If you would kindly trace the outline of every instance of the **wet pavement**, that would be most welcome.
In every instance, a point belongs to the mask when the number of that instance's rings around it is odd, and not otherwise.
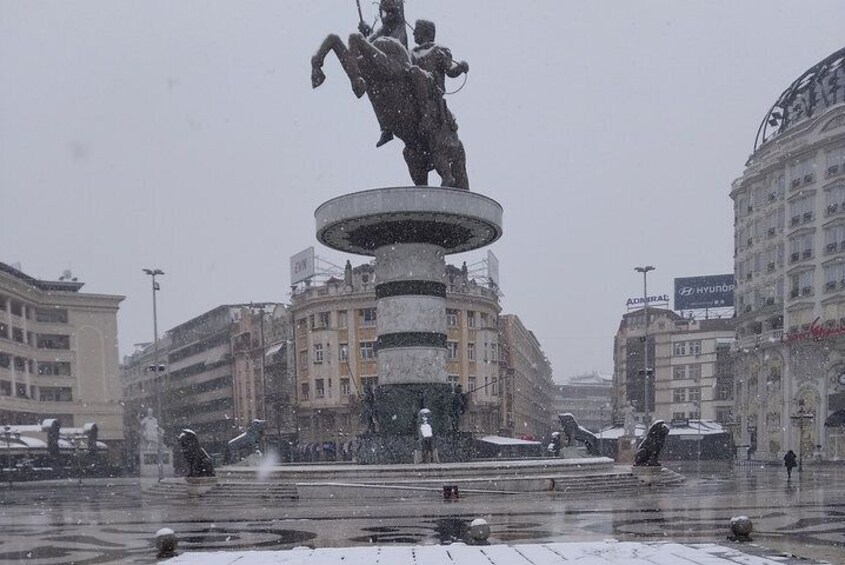
[[[17,485],[0,489],[0,562],[23,560],[36,564],[83,563],[141,563],[153,561],[153,535],[160,527],[172,527],[180,537],[180,551],[345,547],[375,544],[438,544],[461,540],[469,521],[482,516],[492,525],[491,544],[541,543],[606,540],[639,541],[664,540],[686,543],[726,543],[730,517],[743,514],[754,520],[754,545],[838,564],[845,561],[845,466],[805,467],[803,475],[788,482],[782,468],[693,465],[678,469],[689,479],[685,485],[670,489],[613,495],[577,495],[534,493],[506,496],[467,496],[455,501],[381,500],[334,503],[330,501],[245,501],[175,500],[142,495],[136,482],[122,480]]]

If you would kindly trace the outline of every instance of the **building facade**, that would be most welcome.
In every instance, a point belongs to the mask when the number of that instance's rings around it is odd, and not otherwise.
[[[292,350],[289,346],[291,334],[290,315],[285,305],[276,303],[261,303],[242,307],[231,331],[233,363],[233,418],[238,429],[244,429],[255,419],[266,420],[265,436],[272,445],[278,445],[280,439],[290,439],[295,436],[295,425],[293,417],[293,389],[288,357]]]
[[[631,406],[641,420],[644,416],[644,398],[648,399],[647,411],[650,420],[661,419],[667,422],[692,419],[712,420],[727,423],[731,421],[733,402],[733,366],[730,354],[735,335],[734,319],[712,319],[696,320],[682,317],[670,310],[663,308],[648,308],[648,328],[645,324],[645,309],[640,309],[624,315],[614,341],[614,367],[612,409],[614,422],[622,422],[626,406]],[[649,348],[649,367],[652,372],[647,379],[644,370],[644,345]]]
[[[552,432],[559,429],[557,415],[554,411],[555,387],[552,378],[552,368],[534,333],[527,329],[517,315],[510,314],[499,316],[499,326],[501,343],[499,360],[501,407],[501,435],[512,437],[522,437],[540,439],[549,439]]]
[[[779,460],[788,449],[808,455],[837,459],[845,457],[845,430],[835,422],[845,421],[845,202],[845,48],[807,70],[779,97],[761,124],[755,148],[741,177],[734,181],[731,188],[735,219],[735,270],[737,286],[738,339],[736,352],[737,376],[736,442],[755,446],[757,458]]]
[[[86,423],[97,423],[100,440],[109,446],[109,458],[118,460],[124,436],[118,363],[117,313],[122,296],[79,293],[83,284],[68,276],[58,281],[38,280],[4,263],[0,263],[0,424],[17,425],[35,425],[49,418],[58,419],[63,428],[81,427]]]
[[[597,431],[612,423],[612,377],[591,373],[570,378],[567,383],[555,385],[556,391],[554,406],[554,414],[571,413],[580,425],[592,431]]]
[[[373,265],[364,264],[354,268],[348,265],[344,280],[333,278],[321,284],[296,288],[290,308],[293,324],[293,336],[297,401],[297,422],[300,442],[333,442],[337,445],[345,445],[361,432],[360,403],[364,388],[378,386],[375,280]],[[497,323],[499,308],[497,292],[468,279],[465,271],[447,265],[447,375],[450,382],[463,388],[470,398],[469,410],[462,420],[461,429],[483,434],[497,433],[499,426],[499,346]]]

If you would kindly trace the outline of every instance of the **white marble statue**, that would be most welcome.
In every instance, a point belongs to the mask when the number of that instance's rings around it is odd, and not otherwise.
[[[141,419],[141,445],[142,449],[156,449],[164,431],[158,426],[158,420],[153,416],[153,412],[152,408],[148,408],[147,412],[147,416]]]

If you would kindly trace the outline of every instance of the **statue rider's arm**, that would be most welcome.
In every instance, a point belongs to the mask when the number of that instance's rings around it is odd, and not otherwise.
[[[469,65],[465,61],[455,62],[452,57],[450,49],[443,49],[442,52],[443,57],[442,66],[446,75],[452,78],[456,78],[464,73],[468,73],[469,69]]]

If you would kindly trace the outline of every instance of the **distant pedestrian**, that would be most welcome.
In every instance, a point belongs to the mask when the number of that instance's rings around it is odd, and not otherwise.
[[[796,460],[797,458],[795,453],[791,450],[789,450],[784,457],[784,463],[787,470],[788,478],[789,480],[791,477],[792,469],[797,466]]]

